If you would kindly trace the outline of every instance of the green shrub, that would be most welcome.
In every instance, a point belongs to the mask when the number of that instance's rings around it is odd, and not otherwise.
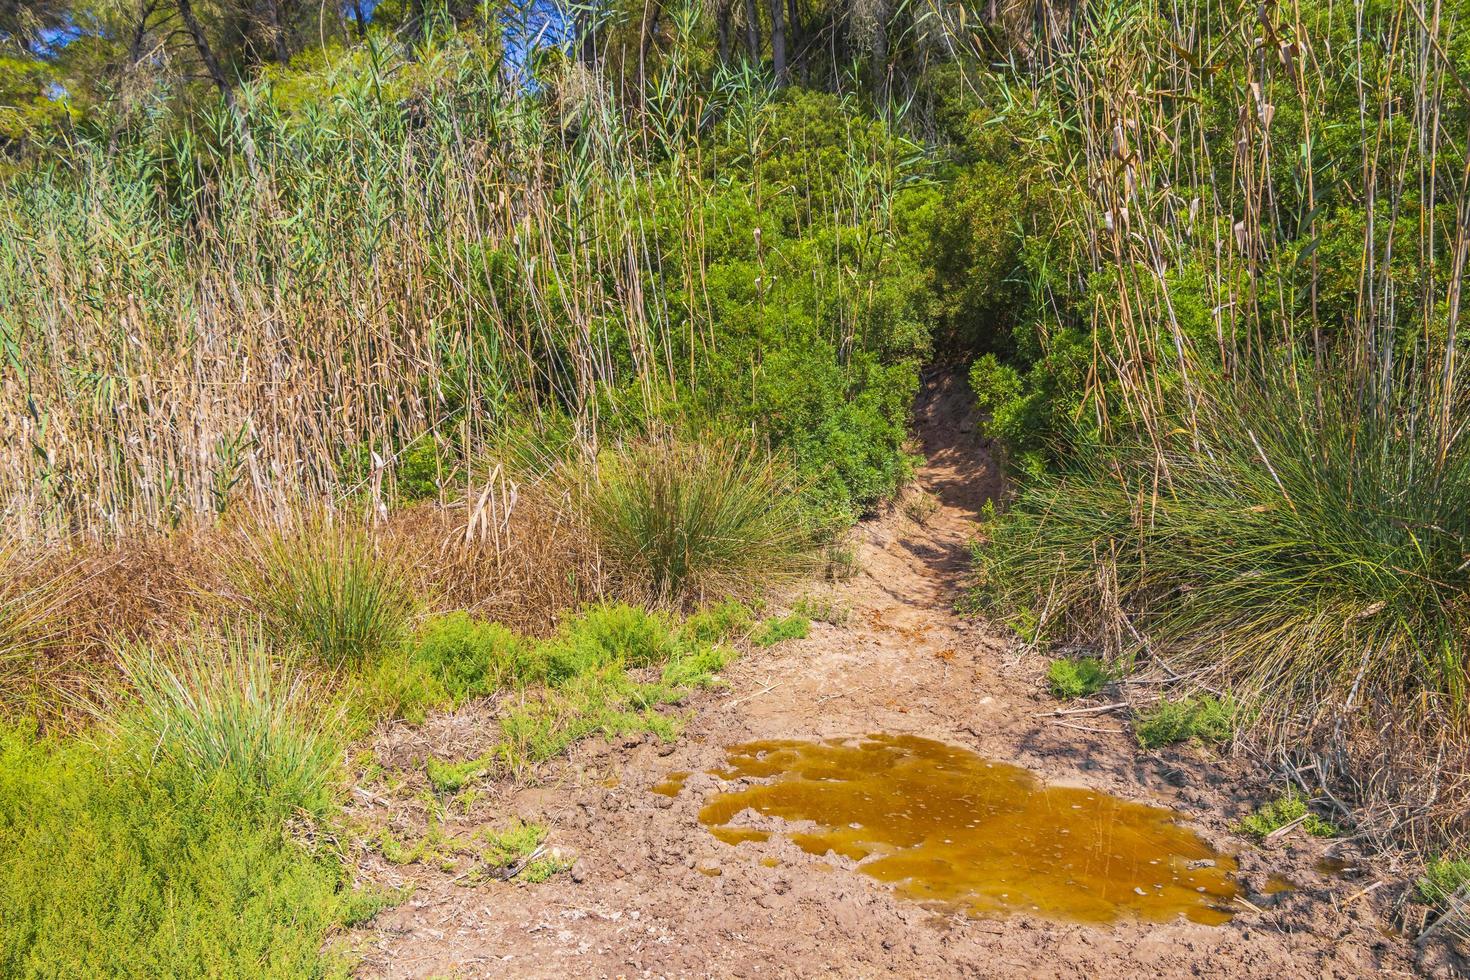
[[[1300,820],[1302,829],[1312,836],[1329,838],[1340,836],[1340,832],[1335,825],[1308,811],[1306,800],[1295,789],[1288,789],[1285,793],[1243,818],[1237,826],[1237,831],[1261,841],[1275,831]]]
[[[1066,700],[1090,696],[1103,688],[1111,678],[1107,670],[1097,658],[1061,659],[1053,661],[1048,668],[1048,685],[1053,696]]]
[[[687,617],[681,629],[680,635],[686,642],[710,644],[734,640],[748,633],[754,622],[752,611],[748,606],[735,600],[727,600],[716,605],[707,607]]]
[[[1142,747],[1149,749],[1191,740],[1212,744],[1224,743],[1233,736],[1235,708],[1231,702],[1206,694],[1171,702],[1165,700],[1151,710],[1141,713],[1135,720],[1135,733]]]
[[[1426,867],[1424,876],[1420,878],[1417,884],[1417,891],[1422,901],[1438,907],[1446,906],[1452,897],[1463,888],[1470,884],[1470,859],[1454,859],[1441,856],[1430,860]]]
[[[681,604],[717,596],[749,596],[796,577],[809,567],[814,538],[789,473],[779,461],[753,448],[723,441],[697,445],[673,442],[646,442],[627,445],[603,458],[595,477],[588,477],[579,484],[589,530],[627,589],[658,602]]]
[[[397,715],[412,723],[421,723],[429,710],[453,709],[472,698],[486,696],[532,673],[532,644],[502,625],[473,619],[467,612],[459,611],[430,619],[421,629],[418,638],[400,650],[382,657],[364,669],[360,684],[363,703],[372,716]]]
[[[494,767],[493,754],[488,756],[455,762],[443,762],[430,756],[426,763],[426,775],[433,790],[440,794],[449,794],[456,793],[475,780],[492,771]]]
[[[669,616],[624,604],[606,604],[590,607],[564,623],[555,636],[538,645],[532,657],[532,665],[523,680],[542,682],[555,687],[581,675],[608,668],[637,668],[665,662],[678,647],[678,633]]]
[[[112,705],[118,713],[94,740],[50,741],[16,729],[0,729],[0,969],[2,976],[251,976],[289,978],[345,975],[346,963],[327,943],[331,930],[382,905],[383,896],[350,889],[347,871],[334,852],[296,839],[286,821],[299,825],[303,810],[321,815],[329,804],[338,754],[331,719],[311,709],[301,677],[271,663],[258,642],[234,638],[220,644],[192,641],[175,655],[154,656],[136,648],[123,652],[122,665],[133,690]]]
[[[784,617],[771,617],[762,621],[751,634],[750,642],[757,647],[767,647],[791,639],[801,639],[809,636],[810,620],[798,611]]]
[[[283,647],[300,647],[330,665],[365,661],[394,646],[402,639],[415,604],[404,571],[389,557],[382,554],[370,532],[339,522],[312,520],[297,528],[243,536],[240,547],[226,563],[230,578],[262,620],[271,639]]]

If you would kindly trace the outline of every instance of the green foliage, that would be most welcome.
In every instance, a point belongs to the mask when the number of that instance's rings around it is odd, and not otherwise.
[[[1209,744],[1221,744],[1233,738],[1236,708],[1232,701],[1205,694],[1174,701],[1162,701],[1155,707],[1138,715],[1134,723],[1135,734],[1141,746],[1150,749],[1191,740]]]
[[[494,761],[492,755],[458,762],[443,762],[430,756],[426,763],[426,775],[432,788],[438,794],[450,794],[457,793],[475,780],[493,771]]]
[[[1301,819],[1301,828],[1312,836],[1328,838],[1342,836],[1336,826],[1315,814],[1309,812],[1306,799],[1294,789],[1290,788],[1283,794],[1242,819],[1236,828],[1238,832],[1262,840],[1276,831]]]
[[[1090,696],[1103,688],[1112,677],[1098,658],[1082,658],[1078,659],[1060,659],[1052,661],[1047,672],[1049,688],[1054,697],[1067,700]]]
[[[1470,859],[1459,859],[1441,856],[1428,861],[1424,876],[1418,880],[1417,889],[1420,899],[1429,904],[1439,907],[1445,907],[1452,897],[1470,884]]]
[[[114,706],[118,713],[98,740],[46,741],[18,729],[0,729],[0,927],[0,973],[8,977],[109,975],[315,977],[346,975],[346,962],[326,944],[330,929],[382,906],[383,896],[352,890],[338,856],[287,831],[287,821],[326,812],[338,757],[331,717],[310,709],[300,677],[270,663],[259,644],[233,639],[220,646],[194,642],[174,657],[153,657],[135,649],[124,653],[123,666],[135,692]]]
[[[283,648],[301,648],[328,665],[364,662],[395,646],[403,638],[414,604],[405,574],[390,556],[383,554],[371,533],[346,523],[315,520],[290,530],[269,530],[242,537],[239,551],[230,557],[227,573],[265,625],[269,638]]]
[[[531,655],[533,645],[499,624],[475,620],[467,613],[459,611],[431,619],[423,626],[417,640],[383,656],[364,668],[359,684],[364,706],[370,715],[395,715],[415,724],[421,723],[429,710],[453,709],[471,698],[487,696],[508,685],[522,682],[535,670]]]
[[[685,641],[700,644],[710,644],[733,641],[741,638],[749,632],[754,622],[753,613],[747,605],[735,600],[727,600],[716,605],[706,607],[686,618],[681,630],[681,635]]]
[[[1420,718],[1462,719],[1468,706],[1463,595],[1470,591],[1470,569],[1463,563],[1470,529],[1470,446],[1458,437],[1443,452],[1432,420],[1415,416],[1413,384],[1403,385],[1390,403],[1361,402],[1353,379],[1295,373],[1238,382],[1199,406],[1199,441],[1180,433],[1160,455],[1147,445],[1125,445],[1086,455],[1061,475],[1032,482],[994,525],[981,555],[982,588],[994,608],[1006,610],[1048,605],[1047,634],[1064,640],[1108,633],[1117,602],[1133,627],[1180,662],[1213,669],[1262,718],[1322,719],[1348,704],[1360,715],[1390,704]],[[1113,588],[1105,599],[1097,587],[1100,555]]]
[[[762,621],[751,634],[750,642],[757,647],[768,647],[787,640],[805,638],[809,634],[810,622],[807,616],[799,612],[782,617],[771,617]]]
[[[792,579],[809,567],[813,542],[809,522],[788,472],[778,460],[750,446],[709,440],[703,444],[660,442],[630,444],[601,460],[596,474],[584,477],[578,488],[587,512],[588,529],[627,586],[645,591],[654,601],[682,604],[708,597],[751,594]]]

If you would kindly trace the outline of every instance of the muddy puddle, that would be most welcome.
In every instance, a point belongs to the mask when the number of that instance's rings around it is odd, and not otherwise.
[[[915,736],[877,734],[858,740],[753,742],[728,748],[726,766],[711,773],[733,785],[703,806],[698,819],[717,837],[731,845],[768,840],[771,827],[811,855],[839,854],[858,862],[858,871],[890,884],[904,897],[985,917],[1020,911],[1056,919],[1102,923],[1129,916],[1160,922],[1183,917],[1212,926],[1229,920],[1228,904],[1236,894],[1233,859],[1214,851],[1166,809],[1125,801],[1091,789],[1046,785],[1022,768],[987,760],[967,750]],[[747,810],[768,819],[751,820]]]

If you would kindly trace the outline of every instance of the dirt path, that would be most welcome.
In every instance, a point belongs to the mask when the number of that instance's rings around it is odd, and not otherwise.
[[[510,791],[476,804],[475,812],[540,816],[552,824],[553,843],[579,856],[574,872],[535,886],[498,883],[469,887],[433,870],[377,867],[384,881],[407,875],[417,883],[412,898],[353,934],[365,976],[662,977],[954,976],[1107,977],[1142,976],[1355,977],[1414,973],[1410,945],[1390,933],[1385,888],[1359,895],[1377,877],[1353,852],[1333,851],[1361,866],[1343,875],[1315,870],[1329,846],[1295,834],[1268,855],[1229,833],[1229,826],[1258,801],[1240,787],[1259,786],[1243,763],[1217,761],[1189,748],[1155,755],[1141,752],[1128,734],[1072,729],[1036,716],[1054,704],[1041,692],[1039,657],[1014,662],[1004,640],[950,612],[962,586],[977,511],[996,484],[995,471],[967,413],[968,397],[953,378],[938,375],[926,382],[915,423],[927,460],[916,483],[938,503],[932,514],[901,506],[859,528],[859,571],[849,582],[816,590],[815,597],[851,614],[842,624],[814,623],[810,637],[746,655],[728,675],[732,688],[702,696],[686,734],[672,748],[650,740],[627,745],[585,744],[540,787]],[[697,821],[698,809],[718,785],[705,771],[722,763],[724,746],[753,739],[852,736],[878,731],[921,734],[1031,769],[1048,780],[1087,785],[1134,800],[1172,805],[1213,845],[1239,854],[1243,880],[1258,911],[1244,906],[1228,925],[1120,923],[1100,928],[1017,915],[995,920],[944,916],[901,899],[839,857],[813,858],[782,839],[733,847],[714,839]],[[418,744],[459,744],[473,752],[486,720],[471,710],[418,729]],[[649,788],[677,769],[694,772],[677,798],[655,795]],[[1268,871],[1289,876],[1299,890],[1263,897]],[[1122,729],[1112,720],[1088,727]]]

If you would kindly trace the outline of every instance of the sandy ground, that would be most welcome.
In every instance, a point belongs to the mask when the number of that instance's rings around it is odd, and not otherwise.
[[[955,616],[980,505],[998,485],[994,465],[968,414],[969,397],[952,375],[929,377],[916,408],[916,433],[927,459],[910,494],[930,494],[939,506],[926,515],[903,505],[858,527],[859,572],[848,582],[815,588],[815,597],[851,614],[840,624],[816,622],[808,638],[749,653],[728,672],[729,688],[698,696],[687,731],[676,743],[584,744],[529,786],[494,785],[447,829],[460,832],[516,814],[549,822],[553,844],[578,858],[573,872],[536,885],[498,882],[469,886],[453,873],[416,865],[396,868],[364,853],[363,870],[384,883],[413,882],[413,895],[349,935],[364,977],[952,977],[1333,977],[1461,975],[1450,951],[1434,942],[1419,951],[1395,926],[1404,884],[1347,845],[1292,834],[1263,852],[1230,832],[1231,825],[1267,796],[1269,774],[1240,759],[1221,759],[1194,747],[1144,753],[1115,714],[1059,719],[1040,716],[1056,705],[1042,690],[1042,658],[1020,656],[990,628]],[[1246,902],[1224,927],[1123,921],[1101,928],[1018,915],[972,920],[907,903],[839,857],[812,858],[781,838],[733,847],[715,839],[696,821],[700,806],[720,785],[704,771],[720,765],[725,746],[754,739],[853,736],[880,731],[924,735],[1028,768],[1049,781],[1091,786],[1133,800],[1170,805],[1211,844],[1238,856]],[[481,704],[413,730],[403,725],[380,740],[379,759],[408,771],[429,751],[443,758],[468,758],[489,740],[495,706]],[[357,800],[359,814],[410,828],[421,815],[399,795]],[[677,769],[694,772],[677,798],[655,795],[649,788]],[[1293,880],[1296,891],[1263,895],[1271,873]],[[1348,872],[1322,873],[1316,865],[1329,855],[1356,865]]]

